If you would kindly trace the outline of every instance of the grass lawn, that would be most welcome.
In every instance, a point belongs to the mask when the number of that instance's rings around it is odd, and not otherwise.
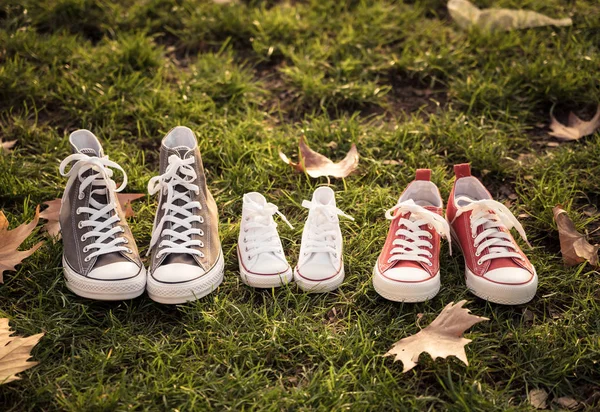
[[[143,296],[130,302],[101,303],[78,298],[64,287],[61,264],[62,244],[49,241],[14,272],[6,272],[0,290],[0,312],[19,334],[47,333],[32,353],[40,365],[21,374],[23,380],[0,386],[1,410],[309,410],[530,410],[526,393],[537,388],[547,390],[551,400],[564,396],[591,403],[581,409],[598,410],[600,386],[600,274],[585,265],[564,267],[551,208],[561,202],[581,230],[590,232],[591,243],[600,243],[600,132],[572,143],[560,143],[546,136],[550,110],[563,120],[571,109],[589,120],[600,100],[600,4],[595,0],[480,0],[478,6],[526,7],[556,17],[572,15],[574,26],[503,33],[462,32],[451,20],[442,0],[253,1],[224,4],[186,0],[5,0],[0,3],[0,138],[18,141],[13,152],[0,154],[0,206],[13,226],[33,218],[36,205],[61,196],[66,180],[58,174],[58,162],[69,154],[67,135],[76,128],[88,127],[102,139],[107,154],[127,171],[130,182],[126,192],[146,192],[147,181],[157,173],[160,138],[174,125],[188,125],[197,133],[211,189],[220,208],[220,230],[226,262],[225,280],[217,292],[181,307],[160,305]],[[384,216],[419,167],[429,167],[445,199],[453,181],[452,164],[471,161],[474,174],[521,219],[534,249],[527,251],[541,278],[536,298],[526,306],[504,307],[479,300],[465,290],[461,252],[448,256],[445,242],[442,255],[442,290],[434,300],[421,304],[397,304],[378,297],[371,284],[371,271],[389,226]],[[294,155],[301,134],[318,151],[340,160],[354,141],[361,155],[358,173],[343,180],[332,180],[339,207],[357,220],[340,222],[345,238],[346,281],[336,293],[309,296],[292,286],[274,290],[252,290],[240,282],[235,251],[243,193],[259,190],[287,216],[296,229],[278,225],[290,262],[295,265],[306,211],[300,205],[326,178],[315,180],[294,172],[276,156],[279,149]],[[402,365],[382,356],[396,340],[419,331],[449,302],[469,298],[472,312],[491,320],[474,326],[467,335],[469,367],[452,358],[433,361],[425,354],[416,368],[402,375]],[[142,253],[148,249],[156,201],[149,197],[134,203],[137,216],[129,221]],[[39,230],[24,244],[29,247],[45,237]]]

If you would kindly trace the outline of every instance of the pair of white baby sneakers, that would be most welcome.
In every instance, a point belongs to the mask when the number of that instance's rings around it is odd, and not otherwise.
[[[301,289],[308,292],[328,292],[337,288],[344,281],[343,242],[338,216],[342,216],[354,220],[337,208],[333,190],[328,187],[320,187],[314,191],[311,201],[304,200],[301,205],[310,210],[303,231],[298,265],[292,270],[286,258],[274,218],[275,213],[293,229],[294,228],[274,204],[267,202],[264,196],[256,192],[246,193],[243,198],[242,218],[237,251],[241,280],[247,285],[258,288],[270,288],[284,285],[294,280]]]

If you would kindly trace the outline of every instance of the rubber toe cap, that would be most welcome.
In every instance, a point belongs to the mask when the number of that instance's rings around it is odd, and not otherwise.
[[[508,267],[502,268],[494,269],[486,273],[484,276],[485,279],[490,280],[497,283],[509,284],[513,284],[517,285],[526,283],[532,280],[533,274],[526,270],[521,268]]]
[[[168,283],[179,283],[191,281],[203,275],[205,272],[200,266],[181,263],[174,263],[159,266],[152,274],[152,277],[159,282]]]
[[[100,280],[122,280],[136,276],[140,271],[140,267],[134,263],[128,261],[126,262],[117,262],[94,268],[88,275],[89,278]]]

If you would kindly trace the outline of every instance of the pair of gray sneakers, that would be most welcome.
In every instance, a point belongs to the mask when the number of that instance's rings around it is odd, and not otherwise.
[[[180,126],[171,130],[162,141],[160,152],[160,175],[152,178],[148,185],[149,194],[158,194],[159,200],[148,253],[151,257],[148,272],[143,265],[133,237],[116,194],[127,185],[127,176],[123,169],[105,155],[98,139],[89,130],[77,130],[68,137],[73,153],[61,162],[60,171],[68,180],[62,200],[60,223],[64,246],[63,259],[63,270],[68,288],[79,296],[100,300],[121,300],[135,298],[147,290],[151,299],[161,303],[176,304],[201,298],[216,289],[223,279],[224,263],[218,232],[218,216],[216,204],[207,187],[203,166],[195,135],[189,128]],[[112,178],[114,169],[122,173],[123,181],[118,188]]]

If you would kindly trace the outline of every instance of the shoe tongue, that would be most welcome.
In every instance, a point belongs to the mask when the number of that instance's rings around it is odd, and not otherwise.
[[[120,252],[112,252],[112,253],[101,255],[97,258],[95,265],[96,267],[100,267],[117,262],[128,261],[125,257],[122,256]],[[100,157],[104,154],[96,152],[93,148],[83,148],[79,150],[78,149],[79,153],[85,154],[91,157]],[[101,194],[92,194],[92,198],[99,203],[103,205],[108,204],[108,193],[103,195]],[[106,217],[101,217],[97,220],[102,221],[106,220]],[[105,241],[108,242],[116,236],[114,236]],[[90,170],[88,173],[96,173]],[[105,229],[106,231],[111,229]]]
[[[98,153],[92,148],[84,148],[79,150],[80,153],[85,154],[91,157],[100,157],[100,153]]]
[[[191,265],[195,265],[199,266],[195,259],[192,255],[184,253],[169,253],[166,257],[162,264],[170,264],[179,263]],[[183,145],[170,148],[170,151],[174,151],[176,155],[182,159],[185,159],[187,154],[192,150],[191,148]],[[176,231],[180,233],[186,231],[186,229],[183,225],[176,228],[173,228],[171,223],[171,228]],[[179,199],[174,202],[174,205],[179,206],[184,206],[185,202],[181,199]],[[173,189],[178,192],[181,192],[183,188],[181,186],[177,186]],[[178,218],[184,218],[184,216],[180,214],[175,213],[174,216]]]
[[[186,146],[177,146],[172,148],[171,149],[171,150],[176,152],[179,157],[183,159],[185,158],[187,153],[192,149]]]

